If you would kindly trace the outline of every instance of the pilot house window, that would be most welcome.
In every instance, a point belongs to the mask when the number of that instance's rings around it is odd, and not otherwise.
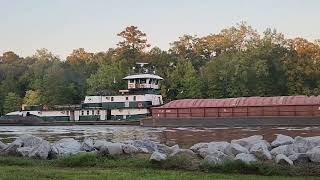
[[[146,79],[140,79],[140,83],[143,84],[147,83],[146,82]]]

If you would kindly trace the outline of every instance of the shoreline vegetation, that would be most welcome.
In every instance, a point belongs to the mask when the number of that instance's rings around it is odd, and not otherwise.
[[[113,142],[102,139],[86,138],[81,142],[71,138],[64,138],[51,143],[41,138],[27,134],[19,137],[10,144],[0,143],[0,179],[123,179],[244,179],[320,179],[320,136],[308,137],[294,137],[278,134],[275,140],[270,143],[260,135],[256,135],[240,139],[235,139],[230,142],[224,141],[217,141],[198,143],[187,149],[181,148],[177,145],[169,146],[148,139],[134,140],[125,140]]]
[[[96,153],[80,153],[80,154],[63,157],[58,159],[46,160],[32,159],[23,157],[5,156],[0,156],[0,179],[90,179],[177,179],[235,179],[239,180],[252,179],[266,179],[271,180],[280,179],[286,180],[315,179],[320,179],[319,177],[313,176],[298,176],[303,171],[312,171],[308,166],[295,166],[294,168],[287,166],[283,166],[267,163],[254,163],[248,164],[240,161],[226,162],[218,165],[202,164],[198,168],[191,170],[185,167],[186,164],[190,163],[188,159],[181,158],[181,159],[168,159],[160,163],[156,163],[149,161],[149,155],[145,154],[129,155],[125,156],[113,155],[104,155]]]

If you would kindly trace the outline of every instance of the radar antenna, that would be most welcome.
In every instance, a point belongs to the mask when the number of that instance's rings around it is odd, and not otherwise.
[[[144,65],[150,64],[148,63],[137,63],[136,64],[141,66],[139,67],[144,67]]]

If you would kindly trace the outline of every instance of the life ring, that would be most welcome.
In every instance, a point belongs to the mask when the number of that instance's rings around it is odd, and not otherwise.
[[[144,106],[143,105],[142,103],[138,103],[138,107],[140,108]]]

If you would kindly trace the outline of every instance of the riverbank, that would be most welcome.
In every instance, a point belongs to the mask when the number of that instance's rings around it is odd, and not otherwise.
[[[243,168],[244,164],[239,162],[229,166],[220,165],[211,170],[210,167],[198,169],[192,171],[188,171],[173,165],[178,165],[179,161],[175,163],[168,161],[160,165],[151,163],[146,155],[124,156],[103,156],[96,154],[87,154],[80,154],[53,160],[37,160],[28,158],[7,156],[0,156],[0,179],[155,179],[153,180],[162,179],[181,179],[188,180],[186,179],[212,180],[216,179],[245,180],[249,179],[274,180],[291,180],[314,179],[320,179],[317,177],[291,177],[286,174],[280,174],[283,173],[289,173],[284,169],[280,170],[277,166],[270,165],[254,164],[250,166],[254,171],[245,173],[242,168]],[[264,176],[266,175],[274,175],[272,176]],[[167,169],[172,168],[171,171]]]
[[[231,179],[238,178],[238,174],[245,175],[254,175],[252,179],[257,179],[259,175],[268,176],[277,176],[281,179],[291,176],[296,176],[302,179],[307,176],[308,179],[316,179],[320,174],[320,136],[308,137],[292,137],[279,134],[274,141],[270,143],[262,138],[264,136],[256,135],[240,139],[235,139],[230,142],[224,141],[214,141],[207,143],[204,142],[195,144],[188,149],[182,148],[177,145],[170,146],[147,139],[119,141],[108,141],[104,139],[98,139],[86,138],[82,141],[78,141],[72,138],[64,138],[52,143],[38,137],[30,135],[24,135],[19,137],[10,144],[0,142],[0,164],[4,170],[0,172],[6,175],[11,176],[9,172],[14,172],[14,169],[22,169],[21,174],[26,173],[22,170],[31,171],[28,168],[36,169],[42,175],[46,169],[60,171],[66,171],[67,174],[73,174],[74,170],[82,170],[88,173],[83,176],[93,176],[97,178],[105,172],[92,173],[92,171],[102,171],[108,169],[115,170],[112,172],[117,178],[132,179],[131,176],[123,175],[131,171],[138,171],[133,173],[148,172],[151,177],[154,173],[154,179],[158,179],[157,175],[173,171],[172,176],[176,179],[184,179],[183,177],[179,178],[181,173],[193,172],[201,175],[197,179],[209,176],[209,179],[214,179],[216,173],[230,174]],[[27,159],[21,157],[27,157]]]

